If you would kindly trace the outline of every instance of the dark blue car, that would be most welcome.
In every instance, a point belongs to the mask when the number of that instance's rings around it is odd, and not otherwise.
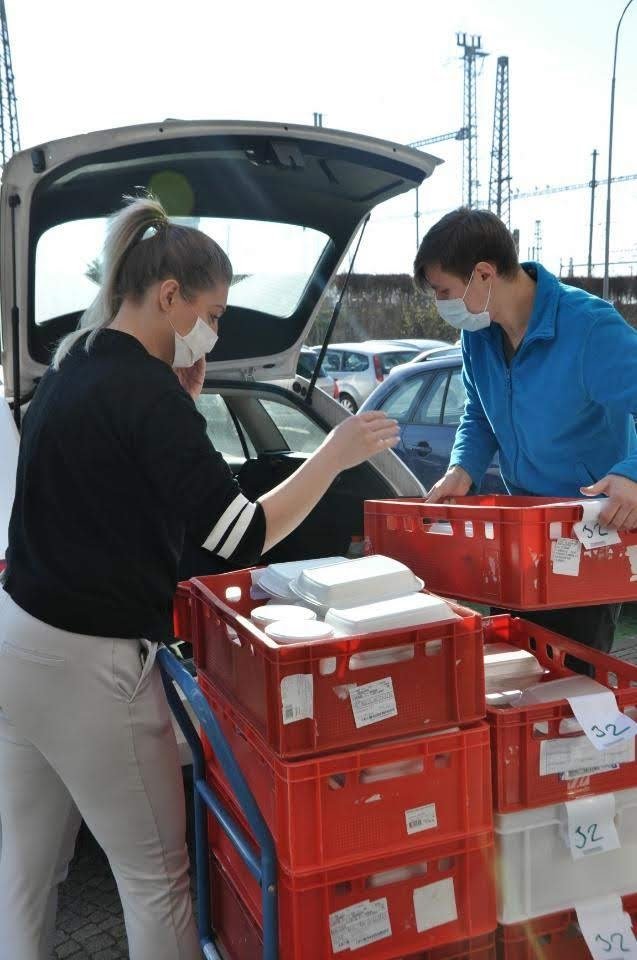
[[[462,415],[466,396],[462,379],[462,362],[460,350],[445,351],[445,355],[405,364],[393,371],[374,391],[361,408],[361,412],[368,410],[382,410],[400,423],[400,440],[395,452],[407,465],[425,487],[429,488],[444,475],[448,465],[456,431]],[[505,493],[496,455],[482,481],[481,491],[487,493]]]

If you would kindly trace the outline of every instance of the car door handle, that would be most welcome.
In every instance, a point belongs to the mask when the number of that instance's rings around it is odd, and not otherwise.
[[[419,453],[426,454],[430,453],[432,449],[431,445],[428,441],[424,440],[419,442],[415,445]]]

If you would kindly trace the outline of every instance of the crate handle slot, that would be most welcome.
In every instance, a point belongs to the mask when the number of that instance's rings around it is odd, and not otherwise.
[[[434,760],[434,767],[438,769],[442,769],[447,768],[451,766],[451,753],[443,753],[435,755]]]
[[[368,877],[365,882],[365,886],[369,888],[374,888],[381,887],[403,882],[426,875],[428,867],[428,863],[424,862],[373,874]]]
[[[413,659],[415,655],[415,648],[414,644],[408,644],[390,648],[384,648],[360,652],[351,656],[349,660],[349,669],[353,671],[368,668],[380,666],[392,663],[405,661]]]
[[[454,530],[450,521],[438,521],[427,518],[423,518],[422,523],[426,533],[435,535],[454,536]]]
[[[339,790],[344,788],[346,784],[346,774],[342,773],[331,774],[327,782],[330,790]]]
[[[424,761],[422,757],[418,757],[396,762],[371,766],[362,770],[359,775],[359,783],[366,784],[383,780],[394,779],[423,773],[424,769]]]
[[[234,628],[227,624],[225,626],[226,635],[228,639],[232,644],[241,648],[243,645],[241,639]]]

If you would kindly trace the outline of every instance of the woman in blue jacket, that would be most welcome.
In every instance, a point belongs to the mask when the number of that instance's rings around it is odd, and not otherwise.
[[[503,479],[510,494],[572,498],[582,496],[607,497],[599,522],[621,531],[637,528],[637,436],[633,414],[637,413],[637,332],[629,326],[611,304],[580,289],[563,284],[538,263],[519,263],[512,236],[498,217],[487,211],[461,208],[444,216],[424,237],[413,265],[417,285],[433,291],[440,316],[462,332],[463,378],[468,398],[445,475],[429,492],[430,503],[464,495],[477,487],[497,450]],[[533,619],[596,648],[610,650],[619,609],[616,604],[533,614]]]

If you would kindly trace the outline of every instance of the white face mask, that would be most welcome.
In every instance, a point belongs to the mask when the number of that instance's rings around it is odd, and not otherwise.
[[[175,329],[175,350],[173,366],[180,368],[191,367],[199,360],[211,352],[218,340],[218,336],[201,317],[197,317],[195,324],[189,333],[182,337]]]
[[[491,319],[487,309],[490,301],[491,287],[490,283],[488,295],[484,310],[478,313],[471,313],[466,306],[464,300],[474,274],[474,270],[461,298],[442,300],[436,299],[436,307],[441,318],[456,329],[472,332],[488,327],[491,323]]]

